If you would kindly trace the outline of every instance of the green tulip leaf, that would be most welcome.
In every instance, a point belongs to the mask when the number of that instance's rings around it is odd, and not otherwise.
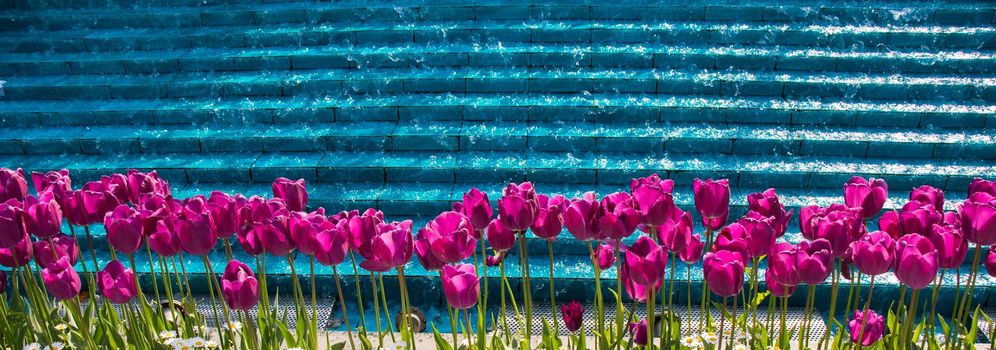
[[[433,331],[433,336],[436,343],[437,349],[442,350],[452,350],[452,345],[447,342],[444,338],[439,332],[437,328],[433,325],[432,327]]]

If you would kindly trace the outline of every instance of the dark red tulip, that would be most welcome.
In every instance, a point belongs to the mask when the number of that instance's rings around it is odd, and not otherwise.
[[[23,219],[24,214],[21,203],[15,199],[10,199],[0,204],[0,248],[5,248],[10,247],[20,242],[26,233],[24,230]]]
[[[826,240],[821,238],[810,241],[803,241],[798,244],[795,251],[796,262],[796,266],[801,282],[809,285],[813,285],[821,283],[829,276],[833,269],[833,257],[831,244]]]
[[[991,245],[996,243],[996,196],[992,196],[985,192],[975,192],[960,206],[959,210],[962,232],[969,241],[978,245]]]
[[[645,318],[638,323],[631,323],[629,326],[629,331],[631,335],[634,344],[642,346],[646,346],[648,341],[647,326],[647,322]]]
[[[886,329],[886,322],[885,318],[877,314],[872,310],[867,310],[863,311],[855,310],[853,318],[849,321],[848,326],[850,333],[850,338],[853,343],[859,343],[863,346],[869,346],[881,339]]]
[[[111,260],[102,271],[97,272],[96,280],[98,289],[104,297],[113,303],[120,304],[127,303],[137,296],[138,292],[134,272],[130,269],[125,268],[123,264],[116,260]]]
[[[562,232],[564,223],[563,212],[568,203],[562,195],[557,195],[550,197],[544,194],[538,194],[538,211],[536,219],[531,227],[532,232],[538,237],[548,240],[554,240]]]
[[[703,261],[703,273],[710,290],[717,295],[723,297],[735,296],[740,292],[743,287],[745,270],[743,258],[739,253],[723,250],[711,253],[707,253]]]
[[[468,192],[464,193],[462,202],[456,202],[453,206],[453,211],[460,211],[470,219],[475,231],[479,232],[484,230],[490,222],[493,216],[493,211],[487,194],[476,188],[472,188]],[[482,237],[474,237],[479,239]]]
[[[632,179],[630,184],[630,188],[635,205],[640,214],[641,223],[648,226],[657,227],[661,226],[673,216],[671,212],[675,207],[672,193],[674,185],[672,180],[669,179],[663,180],[655,173],[647,177]]]
[[[111,212],[107,213],[104,219],[104,225],[107,232],[107,239],[110,245],[119,252],[126,254],[132,254],[137,251],[141,245],[143,237],[143,224],[140,213],[134,209],[124,204],[116,208]]]
[[[730,187],[727,179],[715,180],[709,179],[704,181],[699,179],[695,179],[693,188],[696,208],[702,217],[702,221],[706,228],[712,231],[718,230],[726,224],[729,214]]]
[[[914,289],[922,289],[928,286],[934,279],[940,267],[938,262],[936,249],[930,240],[923,236],[914,233],[903,236],[897,241],[896,246],[895,262],[894,271],[897,278],[900,282]]]
[[[535,189],[531,182],[524,182],[517,185],[513,183],[508,185],[504,190],[502,197],[498,200],[499,218],[504,226],[514,231],[523,231],[530,227],[534,222],[538,213],[538,201]]]
[[[11,268],[20,267],[25,265],[32,259],[32,243],[27,233],[22,233],[22,239],[11,246],[7,248],[0,248],[0,265]]]
[[[486,233],[486,237],[492,248],[497,252],[505,252],[514,248],[516,241],[516,234],[515,232],[504,227],[500,220],[494,219],[488,226]]]
[[[583,197],[571,200],[564,214],[564,224],[569,232],[578,240],[583,241],[597,240],[601,238],[598,226],[598,216],[601,210],[600,205],[593,192],[586,192]]]
[[[258,281],[253,272],[248,266],[237,260],[231,260],[225,268],[221,281],[222,295],[227,305],[234,310],[250,310],[258,303],[260,296]]]
[[[771,223],[777,237],[782,237],[785,233],[793,212],[792,210],[786,211],[781,203],[777,194],[774,188],[770,188],[760,193],[753,193],[747,196],[750,211],[754,211],[772,219]]]
[[[59,234],[47,239],[34,242],[32,249],[35,252],[34,257],[39,266],[46,267],[63,257],[67,258],[71,265],[75,265],[79,255],[79,251],[76,242],[72,237],[63,234]]]
[[[308,195],[304,179],[292,180],[282,177],[275,179],[272,185],[272,191],[274,196],[283,200],[286,205],[288,210],[293,211],[304,211],[307,205]]]
[[[67,197],[73,192],[71,184],[71,180],[69,175],[69,171],[65,169],[55,171],[50,171],[44,174],[36,172],[32,172],[32,181],[39,197],[43,192],[51,192],[55,201],[65,208]]]
[[[46,192],[39,198],[29,195],[25,198],[24,209],[24,223],[28,232],[41,239],[52,237],[61,233],[62,213],[59,203],[56,202],[53,196],[50,192]]]
[[[426,225],[425,237],[429,240],[432,253],[441,260],[447,263],[456,263],[465,260],[474,254],[477,242],[473,235],[474,229],[468,217],[459,212],[453,211],[448,211],[440,214]]]
[[[887,233],[882,231],[874,231],[852,243],[850,247],[851,257],[860,272],[866,275],[873,276],[882,274],[886,272],[892,267],[894,260],[895,243],[891,236]]]
[[[128,170],[127,181],[127,199],[133,203],[140,203],[143,194],[158,194],[164,196],[171,196],[171,190],[168,181],[160,178],[155,170],[148,173],[139,172],[134,169]],[[118,197],[123,201],[125,198]]]
[[[572,301],[561,305],[561,314],[566,328],[571,332],[576,332],[581,328],[583,320],[583,310],[580,303],[576,301]]]
[[[600,203],[600,211],[598,215],[598,228],[600,231],[600,237],[604,239],[619,240],[630,236],[641,222],[640,214],[636,209],[632,196],[626,192],[617,192],[603,197]]]
[[[76,297],[79,293],[81,289],[81,281],[79,276],[68,261],[68,258],[63,258],[41,270],[42,279],[47,290],[52,297],[58,300],[64,300]]]
[[[888,197],[888,187],[885,181],[881,179],[871,178],[867,180],[859,176],[853,176],[844,186],[844,196],[846,205],[850,207],[857,207],[861,208],[861,215],[863,219],[868,219],[875,216],[882,208]]]
[[[0,168],[0,201],[6,202],[11,199],[15,199],[22,202],[28,194],[27,183],[23,170],[20,167],[15,170],[5,168]]]

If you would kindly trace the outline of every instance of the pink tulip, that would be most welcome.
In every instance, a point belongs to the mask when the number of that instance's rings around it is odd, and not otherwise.
[[[96,277],[98,290],[104,297],[113,303],[120,304],[127,303],[138,295],[134,272],[130,269],[126,269],[123,264],[116,260],[112,260],[107,264],[103,270],[98,272]]]
[[[882,208],[885,202],[888,198],[888,187],[886,182],[881,179],[871,178],[867,180],[859,176],[853,176],[844,186],[844,194],[845,202],[848,207],[856,207],[861,208],[861,215],[862,219],[868,219],[875,216]]]
[[[832,248],[830,244],[827,240],[821,238],[810,241],[802,241],[797,245],[795,254],[797,271],[801,282],[809,285],[813,285],[821,283],[829,276],[833,269],[833,259]]]
[[[81,281],[79,276],[70,264],[67,258],[63,258],[41,270],[41,275],[44,283],[50,295],[56,299],[61,300],[69,299],[77,296],[81,289]]]
[[[55,200],[61,207],[65,207],[66,201],[73,191],[71,185],[71,180],[69,175],[69,171],[65,169],[57,171],[50,171],[44,174],[36,172],[32,172],[32,181],[39,196],[46,192],[50,192]]]
[[[594,259],[598,263],[599,269],[603,271],[608,269],[612,267],[616,261],[616,257],[614,252],[613,247],[607,244],[600,244],[594,253],[595,254]]]
[[[831,250],[835,257],[842,257],[851,243],[864,233],[860,215],[860,208],[851,208],[841,204],[832,204],[824,208],[810,206],[802,209],[800,223],[804,236],[811,240],[822,238],[828,241],[831,245]]]
[[[854,242],[850,245],[851,257],[860,272],[870,276],[880,275],[886,272],[892,267],[894,260],[895,243],[889,234],[881,231],[874,231]]]
[[[289,234],[297,249],[305,255],[314,256],[320,249],[317,239],[318,233],[335,224],[328,222],[323,208],[319,208],[314,212],[309,213],[299,212],[292,212],[289,221]]]
[[[757,212],[749,211],[747,215],[737,221],[747,232],[748,248],[751,257],[759,257],[767,255],[777,239],[772,217],[766,217]]]
[[[440,214],[426,225],[425,237],[428,239],[432,253],[441,260],[447,263],[456,263],[464,260],[472,256],[475,252],[477,241],[473,235],[474,229],[468,217],[456,211],[448,211]]]
[[[497,252],[505,252],[514,248],[516,241],[516,233],[513,231],[505,228],[501,221],[494,219],[488,226],[486,232],[487,239],[492,248]]]
[[[21,203],[15,199],[10,199],[0,204],[0,248],[5,248],[10,247],[20,242],[26,233],[24,229],[23,221],[24,213]]]
[[[937,211],[943,210],[944,199],[944,195],[943,191],[928,185],[923,185],[913,190],[910,194],[909,200],[932,205]]]
[[[31,260],[32,254],[32,243],[27,233],[22,233],[22,239],[13,245],[7,248],[0,248],[0,265],[11,268],[20,267],[26,265]]]
[[[576,301],[572,301],[561,305],[561,313],[565,326],[569,332],[573,333],[578,331],[581,327],[583,322],[583,310],[580,303]]]
[[[645,286],[635,282],[630,276],[629,270],[626,264],[621,264],[620,272],[624,289],[628,297],[632,300],[639,302],[646,302],[650,292],[651,286]],[[652,286],[654,291],[659,291],[663,284],[663,277],[656,284]]]
[[[442,282],[444,294],[449,305],[456,309],[467,309],[472,307],[476,304],[480,292],[479,283],[480,280],[475,271],[475,267],[471,264],[460,264],[455,266],[447,265],[442,268]]]
[[[75,265],[78,259],[79,254],[79,250],[76,242],[73,238],[63,234],[60,234],[44,240],[40,240],[33,243],[32,250],[35,252],[34,257],[39,266],[46,267],[64,257],[67,258],[71,265]]]
[[[5,168],[0,168],[0,201],[6,202],[10,199],[15,199],[22,202],[28,194],[27,184],[23,170],[20,167],[15,170]]]
[[[751,259],[751,253],[749,249],[749,234],[744,226],[738,223],[734,223],[722,228],[716,237],[712,250],[716,251],[725,250],[739,254],[744,261]]]
[[[103,220],[106,214],[114,210],[124,202],[115,193],[127,192],[122,190],[121,178],[115,178],[104,176],[101,181],[94,181],[84,184],[79,193],[86,216],[85,224],[95,223]]]
[[[263,252],[263,245],[257,233],[256,227],[252,225],[249,225],[236,233],[237,240],[245,252],[253,256],[257,256]]]
[[[349,237],[350,249],[364,256],[370,254],[370,248],[369,244],[371,240],[377,233],[377,227],[383,222],[384,214],[372,208],[368,208],[362,215],[356,215],[352,216],[348,219]]]
[[[687,264],[693,264],[699,261],[702,256],[702,253],[704,249],[704,243],[699,233],[694,235],[686,236],[687,238],[681,251],[678,252],[680,260]]]
[[[774,245],[768,257],[768,267],[767,271],[771,273],[771,277],[782,285],[791,286],[795,286],[802,282],[797,268],[796,259],[797,247],[785,242],[779,242]]]
[[[717,295],[723,297],[736,296],[741,290],[744,283],[744,262],[741,254],[734,252],[722,250],[711,253],[707,253],[703,261],[703,271],[704,277],[711,291]]]
[[[667,259],[665,251],[651,239],[646,236],[642,236],[632,245],[627,248],[625,254],[625,263],[628,267],[629,277],[636,283],[643,286],[648,286],[655,285],[661,281],[665,271]]]
[[[863,312],[855,310],[853,318],[849,323],[850,338],[853,343],[859,343],[863,346],[870,346],[880,339],[884,334],[886,327],[885,318],[877,314],[871,310],[866,310]]]
[[[787,229],[788,224],[794,211],[786,211],[781,203],[777,194],[774,188],[770,188],[760,193],[754,193],[747,196],[749,206],[749,210],[757,212],[763,216],[772,218],[771,224],[777,237],[783,236]]]
[[[704,181],[699,179],[695,179],[693,188],[696,208],[702,217],[702,221],[706,228],[712,231],[716,231],[726,224],[729,214],[730,189],[728,180],[724,179],[714,181],[710,179]]]
[[[174,256],[182,251],[182,247],[180,243],[180,239],[177,233],[174,225],[176,220],[174,216],[170,216],[158,222],[156,230],[148,237],[148,243],[151,250],[157,254],[164,257]]]
[[[286,205],[287,209],[291,211],[304,211],[307,205],[308,195],[304,178],[295,181],[282,177],[275,179],[272,185],[272,190],[274,197],[282,199]]]
[[[83,200],[82,191],[74,191],[69,193],[68,193],[64,201],[64,206],[62,207],[63,215],[70,224],[79,226],[91,224],[91,219],[87,211]]]
[[[899,223],[903,235],[913,234],[928,235],[933,225],[942,221],[942,216],[933,205],[922,202],[912,201],[905,204],[899,213]]]
[[[379,272],[384,272],[396,267],[402,266],[406,264],[411,260],[413,253],[413,239],[410,219],[402,222],[382,223],[377,228],[378,234],[374,236],[369,244],[370,248],[368,255],[364,256],[365,260],[361,263],[361,267],[370,271]]]
[[[277,216],[266,222],[260,223],[254,225],[255,233],[265,251],[274,256],[286,256],[292,252],[296,246],[290,235],[289,228],[289,216]]]
[[[502,198],[498,199],[499,214],[499,218],[504,226],[514,231],[523,231],[530,227],[536,219],[538,211],[538,201],[535,189],[531,182],[524,182],[518,185],[514,184],[510,184],[504,189]]]
[[[635,208],[635,203],[629,193],[623,192],[616,192],[602,198],[600,205],[600,210],[598,221],[598,227],[600,231],[600,237],[606,239],[619,240],[630,236],[635,230],[641,219],[640,214]]]
[[[939,268],[936,249],[929,239],[918,234],[910,234],[900,238],[896,244],[895,264],[894,268],[897,279],[902,283],[914,289],[922,289],[926,287],[934,280]]]
[[[143,195],[150,194],[156,194],[166,196],[171,196],[170,184],[165,179],[161,179],[155,170],[148,173],[139,172],[134,169],[128,170],[127,181],[127,199],[133,203],[140,203]],[[126,199],[122,197],[117,197],[123,201]]]
[[[961,218],[962,232],[969,241],[978,245],[991,245],[996,243],[996,196],[992,196],[985,192],[975,192],[959,207],[959,213]]]
[[[564,220],[563,213],[567,203],[568,203],[562,195],[557,195],[550,197],[544,194],[538,194],[538,211],[536,219],[531,227],[532,231],[537,237],[548,240],[555,240],[563,229]]]
[[[234,235],[241,228],[242,222],[239,214],[240,210],[239,200],[245,201],[245,198],[240,195],[236,197],[231,196],[221,191],[213,191],[206,203],[206,207],[210,213],[213,222],[215,226],[215,230],[220,238],[228,238]]]
[[[182,205],[177,203],[173,198],[169,198],[158,195],[146,195],[143,200],[136,208],[141,215],[143,226],[143,234],[150,235],[156,231],[158,223],[171,215],[174,211],[178,212]]]
[[[469,218],[473,226],[475,231],[479,232],[484,230],[489,224],[493,215],[493,211],[487,194],[476,188],[472,188],[469,192],[464,193],[462,202],[457,202],[453,204],[453,210],[461,212]],[[474,238],[480,239],[479,236]]]
[[[349,249],[348,242],[348,233],[347,222],[340,220],[338,224],[333,224],[331,219],[323,224],[322,228],[315,237],[318,249],[315,252],[316,259],[322,264],[328,266],[334,266],[343,262]]]
[[[657,227],[661,226],[672,217],[671,211],[675,209],[675,206],[672,193],[674,185],[673,181],[669,179],[663,180],[655,173],[647,177],[632,179],[630,184],[630,188],[636,208],[639,212],[642,224],[653,227]]]
[[[643,346],[647,345],[648,340],[647,329],[647,322],[645,318],[638,323],[631,323],[629,326],[629,331],[631,335],[633,343],[637,345]]]
[[[894,239],[898,239],[902,234],[902,230],[899,221],[899,216],[898,212],[890,210],[883,213],[879,220],[878,224],[879,230],[887,233]]]
[[[968,197],[977,192],[981,192],[989,194],[991,196],[996,196],[996,182],[983,179],[979,178],[975,178],[969,186],[968,193]]]
[[[258,281],[253,272],[248,266],[237,260],[231,260],[226,267],[223,274],[221,282],[222,288],[222,295],[228,306],[234,310],[249,310],[258,303],[260,296],[260,292],[258,286]]]
[[[932,229],[928,238],[934,245],[937,250],[937,256],[940,267],[950,269],[960,267],[965,260],[968,250],[968,243],[961,231],[959,226],[941,225],[935,224]]]
[[[586,192],[581,199],[576,198],[571,201],[564,213],[564,224],[569,232],[578,240],[583,241],[597,240],[601,238],[598,226],[598,216],[601,210],[600,205],[593,192]]]
[[[676,206],[671,212],[672,217],[668,218],[662,225],[655,227],[656,239],[667,249],[672,253],[676,253],[682,251],[690,238],[691,237],[694,225],[690,213],[683,211]],[[641,230],[650,228],[644,225]]]
[[[60,206],[54,199],[52,193],[46,192],[39,198],[29,195],[25,198],[24,209],[24,223],[27,231],[40,239],[51,237],[61,233],[62,213]]]
[[[797,288],[797,285],[787,285],[782,283],[775,277],[770,268],[765,271],[765,282],[768,289],[774,297],[790,297],[794,293]]]
[[[994,249],[991,246],[984,262],[984,265],[986,269],[988,274],[992,277],[996,277],[996,249]]]
[[[174,224],[177,234],[180,239],[180,244],[184,251],[190,254],[201,256],[209,254],[215,246],[218,239],[210,213],[206,208],[202,198],[195,197],[189,199],[184,203],[184,207],[176,217]]]
[[[424,227],[416,233],[414,244],[414,252],[421,265],[427,270],[432,271],[440,271],[446,264],[446,262],[440,259],[433,253],[426,232],[428,227]],[[498,222],[496,219],[492,222]],[[514,233],[512,233],[513,238],[514,240]]]
[[[111,212],[107,213],[104,219],[104,225],[107,232],[107,239],[112,247],[118,251],[125,254],[132,254],[137,251],[141,245],[143,237],[142,233],[143,225],[140,213],[134,209],[124,204],[116,208]]]
[[[502,262],[504,258],[504,254],[502,253],[497,254],[499,255],[490,255],[486,257],[485,262],[487,266],[491,267],[495,267],[499,266]]]

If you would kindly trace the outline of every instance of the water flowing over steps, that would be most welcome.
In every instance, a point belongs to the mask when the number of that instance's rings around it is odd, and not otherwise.
[[[355,1],[319,2],[291,0],[261,4],[243,0],[40,1],[0,0],[0,165],[38,171],[67,167],[77,184],[131,168],[158,169],[180,198],[217,190],[267,195],[273,177],[307,178],[313,207],[337,210],[376,207],[392,219],[413,219],[417,228],[476,185],[496,198],[507,181],[534,181],[541,192],[578,196],[589,189],[604,194],[627,189],[630,178],[657,172],[676,181],[676,200],[684,210],[694,210],[690,186],[695,177],[729,178],[733,187],[731,219],[747,212],[745,195],[775,186],[789,209],[842,201],[841,185],[852,175],[883,177],[890,183],[889,210],[903,205],[908,189],[926,183],[947,190],[946,210],[954,210],[973,177],[996,177],[996,29],[996,6],[980,1],[845,1],[816,5],[809,1],[721,0],[700,4],[640,1]],[[556,284],[573,298],[592,299],[591,267],[584,244],[564,232],[557,240]],[[535,297],[543,301],[548,275],[545,242],[532,237],[527,240]],[[438,303],[440,293],[433,274],[412,263],[407,271],[416,302]],[[890,274],[876,280],[877,301],[890,301],[899,283]],[[289,283],[287,262],[267,259],[277,286]],[[680,262],[675,271],[677,299],[684,300],[687,272]],[[321,292],[332,294],[331,269],[321,266],[317,272]],[[967,264],[958,283],[949,272],[942,283],[942,296],[965,284]],[[103,229],[91,229],[102,262],[109,258]],[[520,281],[517,254],[507,258],[514,289]],[[692,299],[698,298],[701,267],[691,269]],[[977,290],[976,300],[995,305],[985,287]],[[220,248],[210,257],[218,272],[225,259]],[[801,240],[795,217],[785,239]],[[819,300],[829,299],[829,285],[817,286]],[[189,261],[192,274],[204,274],[199,261]],[[606,288],[614,285],[614,269],[604,273]],[[297,271],[307,271],[307,259],[298,258]],[[150,278],[140,253],[138,271]],[[801,306],[804,293],[797,293],[791,303]],[[991,286],[996,280],[982,275],[980,282]],[[339,273],[353,275],[348,262]]]

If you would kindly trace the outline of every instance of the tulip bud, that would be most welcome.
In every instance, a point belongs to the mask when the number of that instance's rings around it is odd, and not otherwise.
[[[683,249],[678,253],[681,260],[687,264],[693,264],[699,261],[702,255],[704,248],[704,244],[700,235],[696,234],[694,235],[686,236],[687,240],[685,241]]]
[[[504,254],[503,253],[499,253],[499,254],[492,256],[487,256],[485,260],[486,265],[490,267],[495,267],[499,266],[502,262],[504,258]]]
[[[282,199],[289,211],[304,211],[306,207],[308,199],[308,195],[304,179],[299,179],[295,181],[282,177],[275,179],[272,185],[272,190],[274,197]]]
[[[40,239],[49,238],[61,233],[62,213],[60,206],[54,199],[52,193],[45,193],[39,198],[30,195],[26,197],[24,205],[24,221],[27,231]]]
[[[479,287],[479,279],[476,274],[475,267],[471,264],[460,264],[455,266],[447,265],[443,267],[442,274],[442,282],[444,295],[449,305],[456,309],[468,309],[476,304],[480,292]]]
[[[992,277],[996,277],[996,248],[994,250],[991,246],[984,262],[984,265],[986,269],[988,274]]]
[[[34,243],[32,249],[35,252],[34,257],[39,266],[46,267],[64,257],[68,259],[70,265],[75,265],[78,259],[79,253],[76,241],[73,238],[63,234],[59,234],[46,240],[40,240]]]
[[[950,269],[960,267],[965,260],[968,250],[968,241],[961,232],[960,227],[954,226],[934,224],[930,234],[928,237],[937,250],[940,267]]]
[[[634,344],[642,346],[646,346],[648,341],[647,328],[647,322],[645,318],[638,323],[630,323],[629,330]]]
[[[56,299],[61,300],[69,299],[77,296],[81,289],[81,280],[77,273],[69,263],[67,258],[63,258],[41,270],[42,279],[50,295]]]
[[[914,289],[922,289],[926,287],[934,280],[939,268],[936,249],[929,239],[918,234],[911,234],[901,237],[897,242],[895,264],[894,268],[897,279],[902,283]]]
[[[507,229],[499,220],[495,219],[488,225],[486,232],[487,240],[494,250],[498,252],[504,252],[514,248],[516,241],[516,235],[514,231]]]
[[[315,253],[316,260],[320,263],[327,266],[334,266],[343,262],[348,251],[348,234],[345,222],[342,221],[338,224],[334,224],[330,221],[326,221],[322,226],[322,228],[317,234],[315,238],[317,245]]]
[[[234,310],[249,310],[258,303],[260,296],[257,279],[252,271],[248,266],[241,262],[236,260],[231,260],[226,267],[221,280],[222,296],[229,307]]]
[[[566,201],[562,195],[557,195],[550,197],[544,194],[538,194],[538,211],[536,219],[531,227],[533,233],[538,237],[548,240],[554,240],[560,234],[563,229],[563,215],[562,213],[565,208]]]
[[[748,232],[744,226],[738,223],[733,223],[721,229],[721,231],[717,234],[712,251],[718,251],[723,250],[733,252],[739,254],[742,260],[748,260],[752,257],[748,247],[749,239]]]
[[[923,185],[913,190],[910,194],[909,200],[931,205],[938,211],[943,210],[944,199],[944,195],[943,191],[928,185]]]
[[[696,208],[702,217],[703,224],[711,231],[716,231],[726,224],[729,214],[730,189],[728,180],[724,179],[714,181],[710,179],[704,181],[699,179],[695,179],[693,189]]]
[[[447,263],[456,263],[465,260],[474,254],[477,242],[473,235],[473,227],[469,219],[464,215],[455,211],[448,211],[440,214],[426,225],[424,235],[428,239],[432,253],[439,259]]]
[[[33,251],[32,243],[27,233],[23,233],[20,240],[8,248],[0,248],[0,265],[11,268],[20,267],[26,265],[31,259]]]
[[[781,283],[774,275],[771,269],[767,269],[765,272],[765,282],[770,293],[775,297],[790,297],[794,293],[797,288],[797,285],[789,285]]]
[[[827,240],[821,238],[810,241],[803,241],[798,244],[795,251],[796,265],[799,277],[802,283],[809,285],[813,285],[821,283],[829,276],[833,269],[833,259],[832,248],[830,244]]]
[[[899,214],[899,223],[903,235],[918,234],[925,236],[929,234],[932,227],[935,223],[941,222],[942,216],[932,204],[927,204],[923,202],[911,201],[904,205]]]
[[[23,219],[24,214],[21,203],[15,199],[11,199],[4,202],[0,202],[0,248],[8,248],[20,242],[24,237],[26,233],[24,230]]]
[[[490,202],[486,193],[476,188],[472,188],[469,192],[464,193],[462,202],[454,203],[453,211],[460,211],[470,219],[475,231],[481,231],[485,229],[492,219],[493,211]],[[474,238],[480,239],[479,236]]]
[[[625,263],[628,268],[630,278],[637,284],[644,286],[648,286],[655,285],[662,280],[666,266],[666,252],[651,239],[646,236],[641,236],[635,243],[627,248],[625,254]]]
[[[768,257],[768,267],[767,271],[771,273],[771,277],[782,285],[789,286],[795,286],[802,282],[797,269],[796,257],[797,247],[785,242],[779,242],[774,245]]]
[[[717,295],[723,297],[735,296],[739,293],[743,286],[744,280],[744,264],[742,255],[735,252],[721,250],[716,252],[706,254],[703,264],[703,271],[704,277],[711,291]]]
[[[570,202],[564,214],[564,223],[570,233],[577,239],[581,241],[587,241],[600,239],[600,232],[598,226],[598,216],[601,211],[599,202],[597,201],[593,192],[586,192],[581,199],[576,198]]]
[[[518,185],[514,184],[510,184],[504,189],[502,197],[498,200],[499,214],[499,218],[504,226],[514,231],[523,231],[530,227],[536,219],[538,211],[538,202],[535,189],[530,182],[524,182]]]
[[[136,204],[141,202],[143,195],[148,194],[153,194],[160,195],[167,197],[171,195],[170,185],[165,179],[161,179],[155,170],[148,173],[139,172],[134,169],[128,170],[127,181],[127,198],[119,196],[118,198],[123,201],[126,199]]]
[[[767,255],[774,244],[777,237],[772,218],[764,216],[758,212],[750,211],[747,215],[737,221],[745,230],[747,234],[748,251],[752,257],[761,257]]]
[[[992,196],[996,197],[996,182],[982,179],[980,178],[975,178],[969,186],[968,193],[969,197],[975,193],[978,192],[986,193]]]
[[[565,327],[572,333],[576,332],[581,328],[583,320],[583,310],[580,303],[576,301],[572,301],[561,305],[561,312]]]
[[[433,253],[428,239],[426,236],[427,227],[422,227],[416,234],[414,245],[415,254],[420,263],[426,270],[433,271],[438,271],[442,269],[442,267],[446,265],[446,262],[441,260]]]
[[[634,179],[631,180],[630,186],[635,206],[639,212],[642,224],[654,227],[659,227],[672,217],[671,211],[676,209],[672,195],[674,184],[671,179],[663,180],[655,173],[647,177]]]
[[[607,244],[600,244],[594,254],[593,260],[597,262],[600,270],[604,271],[612,267],[616,261],[616,257],[614,252],[613,247]]]
[[[6,168],[0,168],[0,202],[4,202],[14,198],[18,201],[23,201],[28,194],[27,184],[23,170],[20,168],[14,170]]]
[[[603,197],[599,205],[600,210],[598,220],[598,226],[601,238],[617,240],[626,238],[632,234],[640,222],[640,213],[634,208],[635,204],[630,194],[625,192],[618,192]]]
[[[143,234],[142,236],[143,225],[140,213],[134,209],[122,204],[112,211],[107,213],[104,219],[104,225],[107,232],[107,239],[113,248],[125,254],[132,254],[137,251],[142,242]]]
[[[132,270],[125,268],[123,264],[116,260],[112,260],[107,264],[103,270],[97,273],[97,279],[98,289],[103,296],[113,303],[120,304],[126,303],[133,299],[138,294],[135,276]]]
[[[396,267],[406,264],[411,260],[414,248],[413,237],[411,231],[411,221],[407,220],[402,222],[382,223],[378,226],[377,230],[378,234],[373,237],[369,244],[370,250],[361,265],[365,269],[376,272],[384,272]]]
[[[150,249],[160,256],[167,257],[173,256],[182,251],[179,237],[176,232],[174,224],[176,220],[175,216],[170,216],[157,223],[156,230],[149,236],[148,241]]]
[[[44,174],[36,172],[32,172],[32,181],[37,192],[40,197],[43,193],[48,192],[52,194],[54,199],[61,207],[65,207],[66,200],[73,191],[71,185],[71,180],[69,175],[69,171],[65,169],[57,171],[50,171]]]
[[[893,253],[895,249],[895,243],[889,234],[881,231],[874,231],[854,242],[850,246],[852,255],[851,257],[860,272],[870,276],[874,276],[882,274],[888,271],[893,264],[894,260]]]
[[[750,211],[754,211],[764,216],[772,219],[771,224],[777,237],[783,236],[787,229],[788,223],[794,211],[785,211],[784,207],[781,203],[775,189],[770,188],[760,193],[754,193],[747,196]]]
[[[852,343],[859,343],[863,346],[870,346],[880,339],[885,331],[885,318],[877,314],[871,310],[866,310],[863,312],[856,310],[852,319],[848,324]]]
[[[996,244],[996,196],[992,196],[985,192],[976,192],[969,196],[969,197],[959,209],[962,232],[969,241],[978,245],[989,245]]]

